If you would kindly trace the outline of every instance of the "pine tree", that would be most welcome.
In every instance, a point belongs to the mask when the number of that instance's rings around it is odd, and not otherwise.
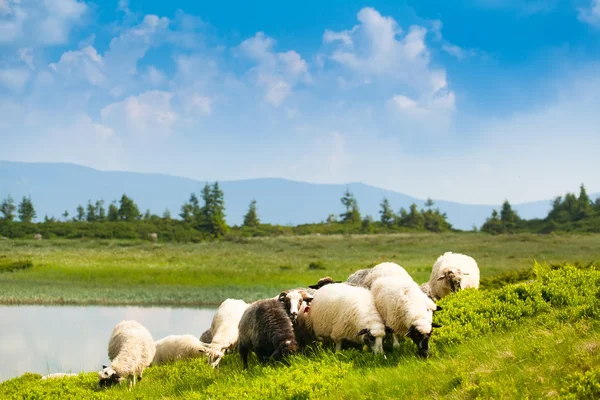
[[[252,200],[250,204],[247,212],[244,217],[243,226],[250,227],[257,227],[260,225],[260,221],[257,212],[256,204],[256,200]]]
[[[368,215],[362,220],[361,225],[361,231],[364,233],[372,233],[373,229],[373,218],[369,215]]]
[[[36,213],[32,202],[30,197],[23,197],[22,201],[18,206],[18,211],[19,219],[23,222],[31,223],[36,217]]]
[[[389,202],[387,198],[384,198],[381,204],[380,203],[381,209],[379,212],[381,216],[380,220],[382,224],[388,227],[392,226],[394,222],[395,216]]]
[[[410,207],[408,217],[408,226],[414,229],[424,229],[424,217],[419,211],[416,204],[412,203]]]
[[[16,205],[15,207],[14,201],[10,194],[9,194],[6,199],[3,200],[0,204],[0,211],[3,215],[2,219],[5,221],[13,221],[15,217]]]
[[[580,192],[578,200],[579,206],[579,211],[576,219],[582,219],[587,217],[591,214],[592,203],[583,184],[581,184],[580,188]]]
[[[147,209],[143,216],[143,220],[149,221],[152,217],[151,211],[148,209]]]
[[[99,200],[95,202],[96,216],[96,220],[99,221],[105,221],[106,219],[106,211],[104,207],[104,200]]]
[[[119,209],[116,203],[116,201],[113,201],[109,206],[108,210],[107,219],[112,222],[119,220]]]
[[[85,210],[83,206],[82,205],[78,205],[78,206],[76,209],[76,215],[75,219],[78,221],[83,221],[85,217]]]
[[[129,221],[133,221],[139,218],[140,214],[138,207],[133,200],[124,194],[123,195],[120,201],[120,206],[118,211],[118,215],[120,220]]]
[[[399,212],[398,216],[396,218],[396,222],[398,226],[407,227],[408,227],[408,214],[407,210],[403,207],[402,207]]]
[[[425,203],[425,207],[428,208],[432,208],[434,205],[434,203],[432,199],[431,198],[427,198],[426,202]]]
[[[218,182],[215,182],[212,187],[210,195],[212,202],[210,214],[211,215],[210,226],[210,230],[212,234],[216,237],[221,237],[227,232],[228,228],[225,219],[225,211],[224,194],[219,187]]]
[[[357,223],[361,221],[361,217],[357,201],[352,193],[347,189],[342,198],[341,199],[342,203],[346,209],[346,212],[340,215],[340,217],[343,223]]]
[[[67,222],[68,220],[69,214],[68,210],[65,210],[63,214],[62,215],[64,221]]]
[[[89,199],[87,207],[87,212],[86,219],[88,222],[92,222],[96,221],[96,207]]]
[[[499,217],[498,211],[494,209],[492,212],[491,217],[488,218],[482,226],[481,229],[482,232],[492,233],[493,234],[502,233],[503,229],[502,223]]]
[[[171,218],[171,213],[169,209],[167,207],[163,213],[162,218],[167,221],[169,221],[173,218]]]

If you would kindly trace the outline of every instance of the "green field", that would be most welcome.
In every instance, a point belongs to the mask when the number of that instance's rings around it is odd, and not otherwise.
[[[484,234],[462,233],[458,234],[415,234],[279,237],[243,239],[192,244],[153,244],[146,242],[107,240],[42,240],[0,240],[0,260],[20,261],[32,260],[32,268],[0,273],[0,304],[62,304],[215,305],[229,297],[251,300],[273,296],[283,289],[313,283],[325,274],[344,281],[353,271],[384,261],[394,261],[405,267],[418,283],[427,281],[433,261],[445,251],[461,252],[471,255],[478,261],[483,277],[531,267],[534,261],[556,263],[600,260],[600,235],[540,235],[526,234],[493,236]]]
[[[242,370],[239,355],[226,355],[219,370],[213,370],[201,359],[148,368],[144,373],[144,379],[131,392],[124,386],[96,391],[97,377],[95,373],[83,373],[76,377],[42,382],[39,375],[29,374],[0,384],[0,399],[40,399],[51,398],[74,399],[239,399],[345,399],[366,398],[370,399],[427,398],[469,399],[482,398],[509,399],[558,397],[572,399],[600,399],[600,271],[596,266],[580,267],[565,266],[554,267],[535,265],[535,280],[503,286],[497,289],[467,290],[447,297],[439,303],[444,309],[436,313],[434,320],[444,326],[435,330],[431,340],[432,355],[428,360],[417,357],[413,343],[405,340],[400,348],[384,357],[354,350],[346,350],[336,353],[318,346],[306,355],[292,356],[289,365],[279,364],[262,367],[252,358],[249,370]]]

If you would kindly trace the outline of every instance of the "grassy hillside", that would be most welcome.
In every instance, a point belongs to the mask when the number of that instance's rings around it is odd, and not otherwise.
[[[41,381],[39,375],[29,374],[0,384],[0,397],[10,399],[62,398],[83,399],[139,398],[158,399],[203,399],[236,398],[259,399],[283,398],[294,399],[415,398],[538,398],[559,396],[574,399],[594,399],[600,396],[600,272],[593,266],[587,269],[565,266],[553,270],[548,267],[537,265],[534,269],[535,280],[506,286],[496,289],[468,290],[441,300],[442,309],[433,319],[444,326],[432,335],[432,356],[426,360],[416,357],[414,344],[408,341],[386,358],[353,350],[345,350],[338,353],[319,347],[306,356],[298,355],[291,358],[289,366],[279,364],[261,368],[253,357],[250,370],[244,371],[236,354],[226,356],[219,371],[210,369],[204,360],[185,361],[147,369],[142,382],[129,393],[125,386],[99,391],[95,389],[97,378],[94,373],[84,373],[77,377],[54,381]]]
[[[473,256],[478,262],[484,277],[529,267],[535,261],[555,263],[600,260],[600,235],[545,236],[524,234],[494,236],[483,234],[405,234],[366,236],[318,236],[240,239],[235,242],[220,241],[195,244],[158,244],[130,241],[65,241],[0,240],[0,258],[4,257],[5,263],[11,262],[32,267],[0,273],[0,304],[159,304],[196,305],[217,304],[229,296],[250,300],[272,296],[282,289],[313,283],[322,276],[329,275],[337,279],[343,279],[356,270],[384,261],[394,261],[406,268],[418,282],[427,281],[435,258],[447,251],[462,252]]]

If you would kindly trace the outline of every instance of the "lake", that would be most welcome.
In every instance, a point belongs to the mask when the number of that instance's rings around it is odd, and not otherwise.
[[[170,308],[158,307],[33,306],[0,306],[0,382],[30,372],[44,374],[58,372],[87,372],[100,370],[103,363],[109,365],[107,352],[108,342],[114,326],[122,320],[137,320],[149,330],[155,340],[159,339],[171,334],[191,334],[198,337],[209,327],[216,309]]]

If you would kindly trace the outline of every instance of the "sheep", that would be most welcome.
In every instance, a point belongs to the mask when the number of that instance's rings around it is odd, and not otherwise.
[[[136,321],[130,320],[125,320],[118,323],[113,330],[109,341],[108,350],[108,355],[111,362],[110,368],[103,364],[103,369],[98,373],[99,379],[98,387],[106,387],[121,383],[126,377],[129,382],[129,388],[136,384],[137,380],[141,380],[143,371],[146,367],[150,365],[157,349],[150,333],[146,328]]]
[[[149,235],[148,233],[148,237],[153,243],[157,243],[158,239],[158,234],[156,233],[150,233]]]
[[[432,322],[433,312],[440,309],[433,301],[424,294],[416,283],[409,277],[408,279],[397,276],[391,277],[381,277],[374,281],[371,288],[376,308],[383,320],[386,327],[391,329],[394,349],[399,346],[398,336],[403,335],[407,336],[418,346],[420,356],[429,357],[429,341],[433,328],[441,326]]]
[[[34,240],[42,240],[42,238],[43,238],[41,234],[37,233],[34,236]]]
[[[244,368],[248,368],[248,356],[250,351],[253,351],[257,356],[260,362],[264,364],[271,360],[279,361],[286,355],[296,352],[298,348],[291,321],[281,302],[275,299],[258,300],[252,304],[247,308],[242,317],[239,324],[239,333],[238,350],[243,363]]]
[[[233,348],[237,345],[238,337],[238,326],[243,314],[249,306],[245,301],[236,299],[227,299],[220,305],[211,322],[211,328],[203,333],[200,339],[203,342],[210,343],[215,352],[209,354],[209,361],[213,367],[217,367],[224,353]]]
[[[332,277],[327,276],[322,278],[314,285],[309,285],[308,288],[310,289],[317,290],[329,284],[337,283],[341,283],[341,281],[334,281]],[[313,294],[315,293],[310,293]]]
[[[462,289],[479,287],[480,272],[476,262],[473,258],[459,253],[446,252],[436,260],[433,266],[429,281],[421,286],[421,290],[435,301]]]
[[[382,319],[376,309],[371,292],[368,289],[341,283],[343,284],[330,284],[323,287],[316,292],[310,306],[308,322],[318,340],[333,340],[336,345],[336,350],[341,350],[343,340],[361,344],[365,343],[369,345],[375,354],[383,352],[382,344],[385,333],[385,327]]]
[[[170,335],[155,342],[156,351],[151,365],[158,365],[181,359],[190,358],[194,358],[206,355],[216,357],[223,357],[221,352],[202,342],[192,335]]]
[[[395,263],[389,262],[383,262],[369,269],[362,269],[349,276],[347,283],[351,285],[364,287],[370,289],[373,282],[380,277],[385,277],[398,276],[404,279],[412,279],[408,273],[402,267]]]
[[[295,322],[297,317],[300,309],[303,303],[309,303],[313,298],[313,296],[307,293],[304,289],[300,288],[301,289],[297,289],[287,290],[282,292],[277,296],[277,300],[282,303],[285,310],[293,324]]]
[[[56,379],[58,379],[68,377],[74,377],[79,375],[75,373],[50,373],[52,374],[48,374],[42,377],[41,380]]]

